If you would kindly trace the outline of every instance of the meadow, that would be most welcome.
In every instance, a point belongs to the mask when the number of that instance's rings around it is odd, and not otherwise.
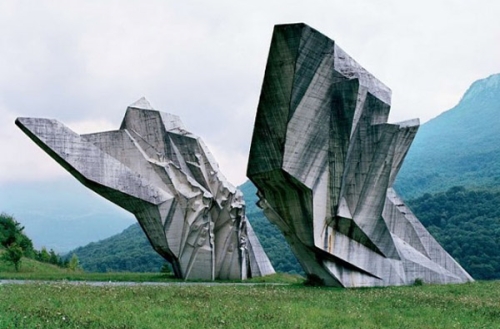
[[[72,271],[24,258],[20,271],[16,273],[11,266],[0,263],[0,279],[14,279],[33,280],[26,284],[0,284],[0,328],[103,328],[107,329],[156,328],[295,328],[500,328],[500,281],[482,281],[458,285],[425,285],[402,287],[346,289],[305,286],[301,276],[282,274],[248,280],[255,285],[221,285],[216,282],[209,286],[195,285],[175,285],[182,281],[161,273],[86,273],[82,271]],[[144,284],[140,282],[173,282],[171,286]],[[85,281],[104,281],[109,283],[101,286],[89,285]],[[134,281],[136,285],[115,285],[109,282]]]
[[[82,284],[75,285],[59,281],[48,283],[34,283],[19,285],[8,284],[0,285],[0,328],[184,328],[407,328],[500,328],[500,281],[478,282],[459,285],[426,285],[418,286],[356,289],[344,289],[309,287],[301,284],[278,285],[192,286],[153,286],[139,284],[135,286],[102,286],[98,287]]]

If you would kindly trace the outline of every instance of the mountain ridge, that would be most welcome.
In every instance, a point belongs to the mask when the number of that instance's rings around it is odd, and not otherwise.
[[[395,188],[404,199],[410,199],[426,193],[442,192],[456,185],[472,188],[498,189],[500,180],[500,135],[497,130],[500,125],[500,74],[495,74],[474,82],[469,88],[456,106],[422,125],[419,130],[396,179]]]

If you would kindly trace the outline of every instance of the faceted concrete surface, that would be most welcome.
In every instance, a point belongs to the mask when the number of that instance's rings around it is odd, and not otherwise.
[[[245,216],[245,207],[241,192],[227,181],[220,171],[210,152],[202,140],[185,129],[178,116],[153,110],[155,109],[143,98],[128,107],[119,130],[91,134],[79,135],[55,120],[32,118],[18,118],[15,123],[37,144],[84,185],[112,202],[134,214],[155,250],[172,264],[175,275],[180,278],[209,280],[218,279],[245,279],[252,276],[260,276],[274,273],[274,269]]]
[[[304,24],[276,25],[273,35],[255,123],[247,174],[259,190],[260,204],[269,219],[281,229],[306,273],[328,285],[346,287],[401,285],[411,284],[417,279],[432,283],[458,283],[473,280],[439,245],[398,197],[391,187],[418,128],[418,119],[391,125],[387,123],[390,107],[391,91],[350,57],[332,40]]]

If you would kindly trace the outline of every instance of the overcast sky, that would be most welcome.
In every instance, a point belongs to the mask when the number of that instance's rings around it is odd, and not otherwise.
[[[500,1],[492,0],[458,1],[433,0],[407,1],[387,0],[357,1],[353,0],[305,1],[162,1],[19,1],[1,0],[0,9],[0,184],[11,181],[50,180],[69,176],[14,125],[15,118],[21,116],[56,118],[79,133],[118,129],[127,106],[144,95],[155,109],[179,115],[188,129],[204,139],[220,164],[223,173],[235,184],[243,184],[254,119],[274,24],[304,22],[333,39],[349,54],[393,91],[390,122],[395,122],[418,117],[424,122],[453,107],[472,82],[500,71]]]

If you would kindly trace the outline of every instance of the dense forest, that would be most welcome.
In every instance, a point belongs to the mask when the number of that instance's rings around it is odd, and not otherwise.
[[[428,193],[407,203],[423,224],[443,247],[476,279],[500,279],[500,192],[467,190],[463,187],[453,187],[447,191],[432,195]]]
[[[160,255],[155,252],[141,228],[138,224],[133,224],[121,233],[98,242],[91,243],[85,246],[75,249],[72,253],[76,254],[84,270],[94,272],[119,272],[123,271],[138,272],[159,272],[165,261]]]

